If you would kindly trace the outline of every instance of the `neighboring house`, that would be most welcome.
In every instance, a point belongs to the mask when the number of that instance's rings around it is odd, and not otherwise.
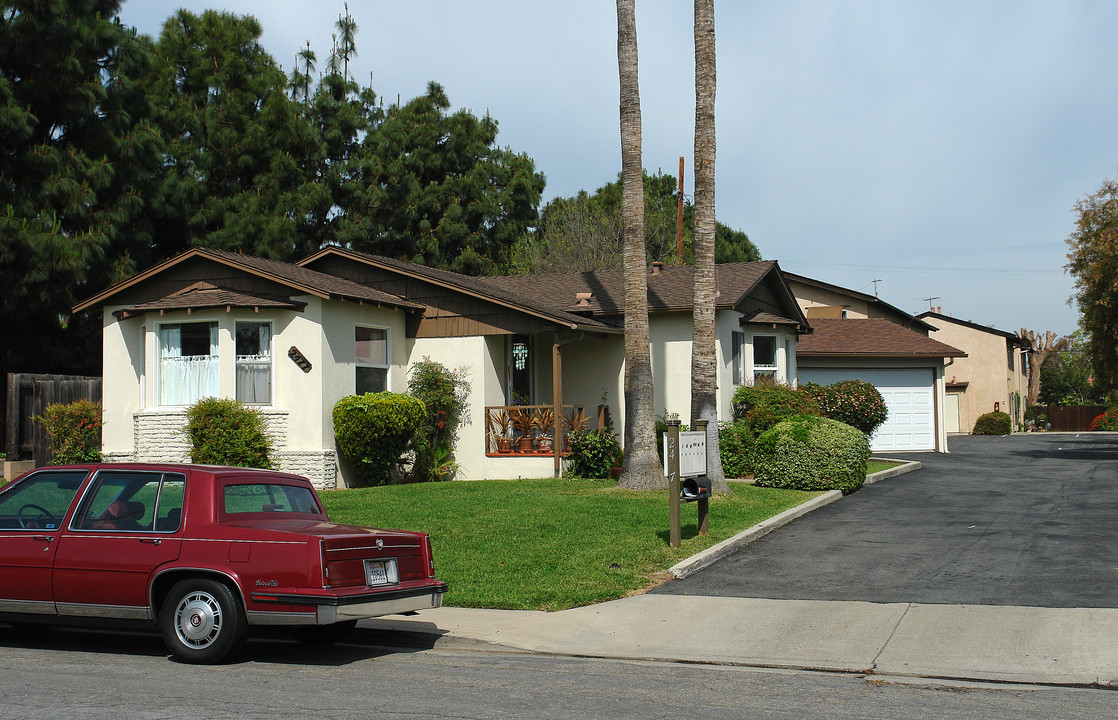
[[[869,319],[816,319],[811,321],[813,333],[802,338],[798,352],[799,381],[827,385],[841,380],[856,379],[872,383],[882,395],[888,409],[888,419],[871,436],[871,449],[875,452],[935,450],[947,452],[947,428],[944,420],[945,386],[944,365],[966,354],[962,351],[883,318]]]
[[[936,450],[946,452],[950,425],[946,411],[948,401],[944,368],[966,354],[952,343],[928,338],[934,326],[871,295],[790,273],[784,273],[813,330],[813,334],[803,338],[799,348],[799,381],[828,384],[847,379],[857,379],[873,383],[881,393],[889,410],[888,420],[871,436],[871,448],[876,452]]]
[[[936,328],[930,336],[966,351],[966,356],[958,359],[947,370],[945,415],[948,433],[971,433],[978,417],[985,413],[999,411],[1009,414],[1016,428],[1023,420],[1025,409],[1023,399],[1027,397],[1028,371],[1027,355],[1030,348],[1029,342],[1015,334],[929,311],[916,316]]]
[[[520,398],[538,420],[554,409],[568,418],[580,410],[593,426],[600,405],[607,407],[619,432],[624,416],[623,282],[621,272],[519,277],[477,278],[337,248],[327,248],[296,265],[196,247],[75,306],[74,312],[101,309],[104,315],[104,452],[107,460],[183,460],[189,451],[182,430],[186,406],[204,396],[233,397],[260,408],[266,417],[282,468],[306,475],[322,488],[344,483],[346,472],[335,456],[331,409],[345,395],[380,390],[405,391],[409,366],[427,356],[463,373],[472,390],[455,450],[461,478],[537,476],[559,472],[560,458],[554,451],[499,452],[493,419]],[[775,261],[718,266],[717,324],[719,416],[729,420],[733,387],[763,374],[794,383],[798,336],[810,330]],[[651,344],[656,410],[689,417],[692,268],[655,266],[648,276]],[[558,416],[551,426],[563,431]]]

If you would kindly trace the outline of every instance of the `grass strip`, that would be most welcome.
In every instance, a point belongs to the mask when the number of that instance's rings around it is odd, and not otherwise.
[[[617,489],[614,481],[550,479],[498,480],[403,485],[320,493],[332,519],[338,522],[422,531],[431,533],[437,576],[451,585],[444,602],[452,606],[554,611],[624,597],[663,582],[671,565],[820,493],[760,488],[734,483],[729,496],[717,496],[710,501],[709,536],[698,536],[695,503],[682,505],[682,541],[680,549],[668,545],[668,500],[666,491],[643,492]]]

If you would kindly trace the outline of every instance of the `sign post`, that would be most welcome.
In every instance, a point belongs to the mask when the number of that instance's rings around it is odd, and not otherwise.
[[[665,439],[665,462],[668,479],[670,536],[670,547],[679,548],[681,541],[680,508],[680,462],[679,449],[680,421],[676,419],[667,420],[668,429]]]

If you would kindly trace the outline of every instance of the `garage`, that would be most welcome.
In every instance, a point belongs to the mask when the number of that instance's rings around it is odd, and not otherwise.
[[[812,368],[800,367],[798,375],[800,383],[812,382],[827,385],[843,380],[856,379],[872,383],[881,394],[889,411],[887,420],[871,437],[871,450],[877,453],[907,450],[936,450],[934,370],[929,368],[882,369],[860,368]]]

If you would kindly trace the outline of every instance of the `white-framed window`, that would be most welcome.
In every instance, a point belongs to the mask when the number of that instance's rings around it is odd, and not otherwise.
[[[218,329],[216,322],[192,322],[186,323],[163,324],[158,326],[159,345],[158,390],[159,404],[176,406],[190,405],[204,398],[217,396],[219,388]]]
[[[388,388],[389,350],[388,330],[383,328],[355,326],[355,393],[359,395],[367,393],[383,392]]]
[[[773,335],[753,335],[752,339],[753,371],[754,380],[760,377],[768,377],[777,378],[778,374],[777,357],[778,338]]]
[[[733,383],[735,386],[743,384],[745,379],[744,362],[745,334],[741,332],[733,331],[731,334],[731,346],[732,368]]]
[[[271,349],[272,327],[270,322],[236,322],[235,327],[235,365],[236,399],[244,404],[271,405],[272,398],[273,354]]]

